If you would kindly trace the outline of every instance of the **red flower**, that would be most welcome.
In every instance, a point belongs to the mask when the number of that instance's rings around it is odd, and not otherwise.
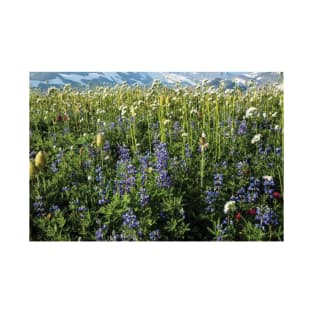
[[[62,120],[62,115],[60,114],[58,114],[57,119],[58,122],[61,122]]]
[[[248,209],[247,213],[251,215],[256,215],[256,209],[255,208],[251,208],[249,209]]]
[[[280,193],[276,191],[276,192],[273,193],[273,197],[276,199],[277,199],[281,198],[281,194]]]
[[[235,218],[237,221],[241,218],[241,214],[238,212],[237,214],[236,212]]]

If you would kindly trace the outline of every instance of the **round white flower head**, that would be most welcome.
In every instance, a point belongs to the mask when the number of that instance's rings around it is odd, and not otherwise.
[[[224,213],[227,214],[229,210],[230,211],[234,211],[236,209],[235,204],[237,202],[233,201],[228,201],[224,206]]]
[[[270,181],[273,179],[272,176],[266,176],[268,175],[262,177],[264,178],[262,179]]]
[[[275,125],[274,130],[279,130],[279,126],[277,125]]]
[[[251,143],[254,144],[260,141],[261,138],[261,134],[257,134],[252,138]]]
[[[247,118],[251,117],[257,113],[257,108],[253,107],[251,107],[246,110],[246,116],[245,114],[246,118]]]
[[[183,137],[187,137],[188,135],[188,133],[184,132],[184,134],[183,132],[181,136]]]
[[[202,138],[206,138],[206,136],[204,132],[203,131],[201,136]]]

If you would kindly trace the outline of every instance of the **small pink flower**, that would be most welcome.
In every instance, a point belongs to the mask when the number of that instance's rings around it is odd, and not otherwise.
[[[62,121],[62,116],[63,115],[59,114],[57,116],[57,121],[60,122]]]
[[[255,208],[251,208],[249,209],[248,209],[247,213],[251,215],[256,215],[256,209]]]
[[[241,217],[241,215],[238,211],[238,213],[236,213],[235,218],[238,222],[239,221]]]
[[[281,194],[280,193],[276,191],[276,192],[273,193],[273,197],[276,199],[277,199],[281,198]]]

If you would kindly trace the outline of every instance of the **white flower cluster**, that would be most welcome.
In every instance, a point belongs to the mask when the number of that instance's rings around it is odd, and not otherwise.
[[[236,202],[234,201],[228,201],[224,206],[224,212],[226,215],[229,211],[233,211],[237,208],[235,206]]]
[[[248,118],[249,118],[256,115],[257,113],[257,108],[253,107],[251,107],[247,109],[246,112],[245,117]]]
[[[260,141],[261,139],[261,134],[257,134],[252,138],[251,143],[254,144]]]

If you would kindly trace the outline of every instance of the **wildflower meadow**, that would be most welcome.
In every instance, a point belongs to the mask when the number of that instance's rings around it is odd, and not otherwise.
[[[58,88],[52,87],[45,91],[30,89],[30,131],[29,135],[30,197],[30,237],[30,241],[282,241],[284,237],[283,218],[284,189],[283,156],[283,91],[274,85],[258,86],[252,83],[246,90],[240,88],[226,89],[222,82],[219,87],[214,87],[206,80],[193,87],[179,84],[172,87],[166,86],[156,79],[151,86],[119,84],[112,86],[101,86],[90,89],[75,89],[69,85]]]

